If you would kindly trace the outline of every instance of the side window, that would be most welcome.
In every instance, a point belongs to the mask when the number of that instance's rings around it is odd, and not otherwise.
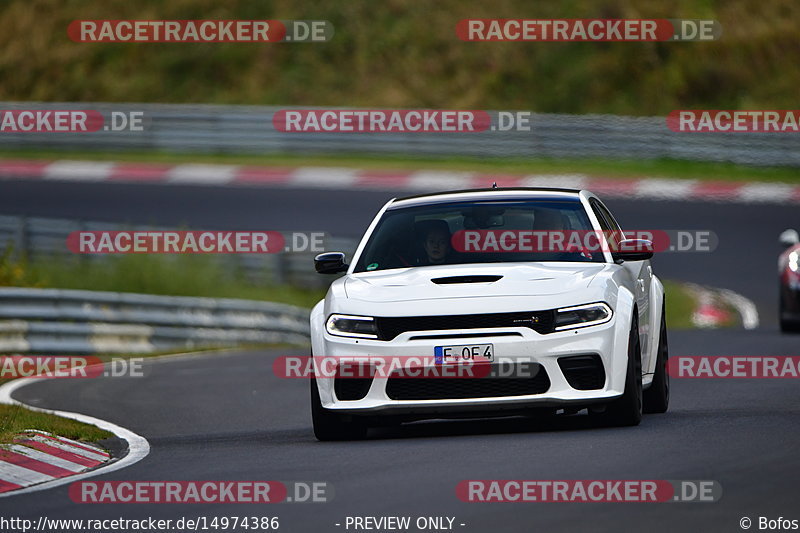
[[[610,225],[612,230],[619,232],[622,232],[621,228],[613,216],[603,204],[596,200],[594,200],[598,210],[603,214]]]
[[[615,250],[623,237],[621,228],[605,206],[595,199],[591,199],[590,204],[595,215],[598,219],[600,226],[607,237],[610,246]]]
[[[601,228],[605,232],[614,229],[608,219],[603,212],[599,203],[595,199],[591,199],[590,202],[591,207],[599,223]]]

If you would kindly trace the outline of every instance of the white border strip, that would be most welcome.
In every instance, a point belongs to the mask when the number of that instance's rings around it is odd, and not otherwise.
[[[721,289],[719,292],[720,296],[730,305],[735,308],[741,317],[743,326],[746,330],[756,329],[759,325],[759,317],[756,305],[749,299],[740,294],[728,289]]]
[[[205,185],[225,185],[230,183],[235,177],[236,172],[239,167],[235,165],[209,164],[195,164],[187,163],[173,166],[167,173],[166,182],[172,184]]]
[[[33,448],[16,444],[12,444],[7,448],[11,451],[38,461],[76,473],[79,473],[87,468],[87,467],[41,451]]]
[[[800,186],[791,183],[775,182],[731,182],[732,188],[724,187],[718,191],[702,189],[707,182],[700,180],[648,177],[614,179],[582,174],[545,174],[519,175],[511,174],[523,186],[567,187],[592,189],[593,182],[600,181],[601,194],[608,197],[635,198],[650,200],[694,200],[704,202],[797,204],[800,200]],[[236,165],[186,163],[157,167],[158,180],[143,179],[136,173],[129,176],[115,174],[124,163],[86,160],[60,160],[52,161],[39,168],[33,160],[28,168],[23,164],[0,159],[0,179],[37,176],[47,180],[86,182],[106,181],[114,177],[116,181],[127,183],[209,185],[224,186],[235,185],[244,167]],[[491,174],[485,172],[410,169],[384,169],[394,176],[387,184],[381,184],[380,179],[374,179],[365,187],[372,189],[419,191],[435,191],[470,188],[477,178],[483,183],[491,183]],[[273,186],[280,185],[304,188],[349,189],[357,185],[360,174],[374,170],[367,168],[297,166],[286,169],[284,174],[263,182],[245,182],[246,186]],[[274,167],[253,167],[269,170]]]
[[[46,180],[85,181],[106,181],[119,164],[115,162],[62,160],[57,160],[43,167],[42,172],[42,178]]]
[[[29,484],[45,483],[56,478],[51,475],[47,474],[11,463],[5,463],[2,465],[3,473],[3,481],[23,486]]]
[[[316,187],[337,189],[352,187],[356,180],[359,169],[341,167],[298,167],[291,171],[289,180],[284,180],[289,184],[295,186],[316,188]]]
[[[117,437],[126,441],[128,445],[128,453],[120,459],[111,461],[105,465],[90,471],[45,482],[0,494],[0,498],[44,490],[67,484],[79,480],[115,471],[132,465],[146,457],[150,451],[150,445],[145,438],[129,430],[104,420],[79,413],[39,408],[27,405],[12,398],[13,393],[24,386],[40,381],[46,378],[24,378],[14,380],[0,386],[0,404],[19,405],[34,411],[52,414],[84,423],[94,425],[101,429],[111,432]]]
[[[28,440],[44,444],[51,447],[83,457],[87,459],[101,462],[105,462],[110,459],[108,455],[104,455],[97,452],[90,451],[80,447],[55,439],[50,438],[44,435],[38,434],[33,434]]]
[[[722,302],[732,307],[741,318],[742,327],[747,330],[758,329],[760,322],[757,307],[753,301],[738,293],[733,290],[699,285],[694,283],[678,282],[694,294],[695,300],[695,313],[698,308],[704,305],[708,305],[715,306],[715,302]],[[692,321],[697,328],[704,329],[717,327],[715,325],[709,325],[697,320],[693,314]]]

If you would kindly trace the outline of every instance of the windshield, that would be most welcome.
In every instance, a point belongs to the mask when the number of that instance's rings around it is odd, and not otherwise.
[[[604,257],[601,251],[591,252],[576,248],[562,247],[555,251],[527,246],[499,247],[496,240],[504,235],[514,240],[515,236],[530,237],[533,232],[549,235],[577,234],[594,231],[584,209],[579,200],[536,199],[519,201],[478,201],[458,202],[390,209],[385,212],[372,234],[353,271],[362,272],[430,265],[511,262],[574,261],[587,262],[604,262]]]

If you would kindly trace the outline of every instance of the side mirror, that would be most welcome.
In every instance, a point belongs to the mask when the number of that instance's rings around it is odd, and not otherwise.
[[[653,258],[653,245],[652,241],[643,239],[624,239],[619,242],[618,250],[612,252],[612,258],[618,263],[625,261],[641,261]]]
[[[341,252],[328,252],[317,255],[314,259],[314,264],[316,272],[322,274],[334,274],[344,272],[348,269],[349,265],[345,264],[345,254]]]
[[[785,248],[793,246],[800,243],[800,236],[796,230],[792,229],[787,229],[780,234],[779,239],[779,243]]]

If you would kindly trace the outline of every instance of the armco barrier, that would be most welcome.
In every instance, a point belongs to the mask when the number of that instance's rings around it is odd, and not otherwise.
[[[280,132],[273,127],[272,118],[276,112],[289,107],[150,104],[0,102],[0,109],[96,110],[108,117],[111,111],[144,113],[144,131],[76,133],[24,133],[2,132],[0,145],[4,148],[156,151],[160,152],[328,154],[359,153],[441,156],[581,158],[585,157],[639,159],[667,158],[703,161],[724,161],[742,164],[800,166],[800,135],[781,133],[675,133],[666,126],[666,117],[640,117],[599,115],[531,114],[532,131],[491,131],[467,133],[314,133]]]
[[[145,353],[177,348],[188,349],[271,343],[307,344],[309,340],[308,310],[284,304],[246,300],[162,296],[139,294],[74,290],[18,288],[0,288],[0,353],[82,354],[105,353]]]
[[[0,215],[0,253],[10,250],[18,254],[30,257],[46,257],[58,260],[60,255],[71,254],[66,247],[67,236],[74,231],[105,231],[166,229],[147,226],[134,226],[110,223],[75,220]],[[279,252],[272,254],[245,254],[215,255],[216,258],[232,271],[241,270],[252,283],[262,285],[276,285],[289,284],[298,286],[315,288],[326,287],[333,278],[329,276],[320,276],[313,269],[313,258],[317,252]],[[327,251],[343,251],[351,258],[357,243],[351,239],[336,238],[326,235],[323,242],[323,248]],[[116,258],[103,255],[85,255],[80,258],[87,261],[112,261]]]

